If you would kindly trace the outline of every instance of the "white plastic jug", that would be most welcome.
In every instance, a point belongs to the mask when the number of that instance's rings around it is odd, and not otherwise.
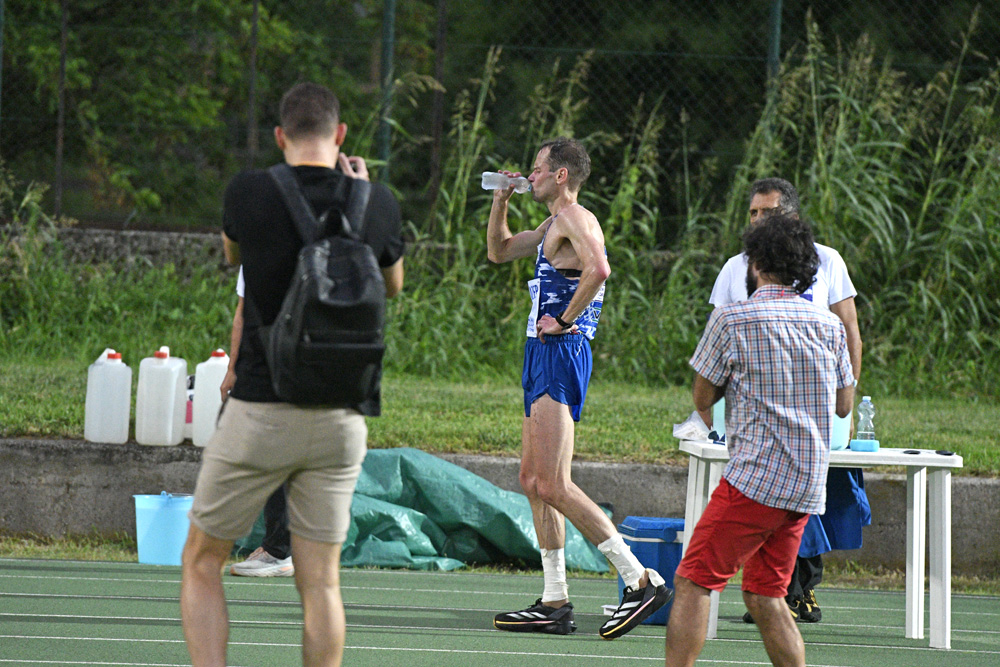
[[[139,444],[167,446],[179,444],[183,439],[187,403],[186,392],[187,364],[183,358],[169,356],[169,347],[163,346],[151,357],[143,359],[140,364],[136,404],[136,440]]]
[[[228,370],[229,358],[223,349],[217,349],[211,353],[209,359],[196,365],[193,406],[192,435],[193,444],[200,447],[204,447],[215,432],[217,419],[222,403],[220,388]]]
[[[128,441],[131,401],[132,369],[123,363],[121,354],[112,349],[108,348],[89,366],[85,407],[85,420],[84,439],[91,442],[123,444]]]

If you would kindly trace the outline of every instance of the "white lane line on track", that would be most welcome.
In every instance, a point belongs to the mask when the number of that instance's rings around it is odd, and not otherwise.
[[[0,598],[17,598],[36,599],[40,598],[61,599],[102,600],[125,602],[143,602],[147,601],[177,603],[178,598],[129,596],[72,595],[68,594],[0,593]],[[411,611],[470,612],[495,613],[496,609],[465,608],[430,606],[404,605],[387,605],[383,603],[364,603],[345,601],[345,606],[348,610],[375,607],[386,610]],[[278,601],[229,598],[228,603],[240,605],[244,604],[260,606],[289,606],[300,607],[299,600]],[[604,615],[596,611],[592,613],[579,612],[583,615]],[[37,616],[37,613],[22,613],[21,616],[28,615]]]
[[[139,596],[123,596],[31,593],[0,593],[0,598],[21,598],[90,599],[143,602],[147,601],[176,602],[177,597]],[[486,613],[495,612],[496,609],[464,608],[425,606],[394,605],[386,608],[397,610],[415,610],[419,611],[436,610],[447,612],[479,612]],[[230,602],[240,604],[251,604],[261,606],[299,606],[299,599],[281,600],[265,600],[230,598]],[[887,609],[876,607],[851,607],[829,606],[823,609],[845,611],[875,611],[904,613],[902,609]],[[953,615],[973,615],[983,617],[1000,616],[1000,612],[961,612],[952,610]],[[994,631],[982,630],[967,630],[953,628],[951,633],[984,634],[998,634]],[[364,608],[375,604],[350,601],[345,601],[345,605],[348,609],[355,608]],[[825,622],[823,626],[852,627],[871,627],[867,625],[835,624]],[[722,601],[722,605],[743,607],[743,603],[738,601]],[[603,615],[596,611],[592,612],[580,610],[578,614],[589,615]],[[604,600],[603,596],[580,596],[576,599],[585,598]],[[409,592],[405,589],[377,589],[363,588],[363,590],[387,590]],[[880,626],[890,630],[903,629],[899,626]],[[345,588],[350,591],[357,588]],[[930,615],[928,610],[925,615]]]
[[[537,579],[541,574],[458,572],[448,572],[409,570],[387,570],[375,568],[341,568],[341,578],[355,576],[370,576],[381,577],[390,575],[407,577],[456,578],[467,578],[471,577],[509,579],[514,578]],[[60,559],[57,564],[76,564],[86,567],[97,564],[101,566],[121,566],[125,568],[154,567],[134,562],[108,561],[64,560]],[[844,588],[830,588],[821,590],[847,594],[900,597],[904,595],[903,590],[864,590]],[[0,563],[23,563],[37,566],[49,562],[41,559],[0,558]],[[952,593],[952,599],[972,599],[976,600],[989,599],[1000,601],[1000,596],[990,595],[975,595],[959,593]],[[570,575],[569,582],[594,582],[595,578],[581,578]],[[17,575],[0,575],[5,576],[17,577]],[[729,604],[742,604],[741,601]],[[178,568],[178,578],[180,573]]]
[[[482,595],[516,597],[524,597],[525,593],[456,589],[417,589],[406,587],[364,586],[342,585],[340,590],[349,591],[359,590],[378,592],[408,592],[457,595]],[[38,579],[60,581],[96,581],[103,584],[116,583],[170,584],[179,586],[180,580],[123,579],[104,577],[54,576],[34,575],[20,575],[0,574],[0,578],[23,579]],[[839,611],[877,611],[904,614],[905,608],[896,608],[832,605],[824,605],[823,609]],[[227,577],[223,579],[226,587],[238,587],[259,586],[259,580],[252,581],[236,580]],[[960,611],[952,610],[953,615],[970,615],[990,617],[995,616],[1000,617],[1000,612],[978,611]],[[580,594],[572,596],[574,599],[589,600],[608,600],[609,596],[601,596]],[[720,600],[721,605],[732,607],[745,607],[741,600]],[[294,583],[290,578],[285,588],[294,589]],[[147,599],[124,597],[122,599]],[[977,599],[975,595],[968,599]]]
[[[523,597],[530,595],[523,592],[484,591],[479,590],[424,588],[420,589],[409,587],[355,586],[341,584],[341,590],[357,590],[387,592],[411,592],[437,594],[464,595],[481,595]],[[106,577],[85,577],[30,575],[9,575],[3,574],[0,578],[23,579],[37,579],[53,581],[95,581],[104,584],[115,583],[170,584],[176,586],[180,586],[180,580],[123,579]],[[226,587],[255,586],[259,585],[261,581],[232,580],[224,577],[223,581]],[[574,599],[608,600],[613,596],[580,595],[574,595]],[[285,588],[294,590],[294,583],[290,577]]]
[[[147,643],[184,643],[183,639],[98,638],[90,637],[14,635],[0,635],[0,639],[39,640],[50,641],[55,640],[117,643],[122,642]],[[389,647],[349,646],[345,648],[372,650],[387,650],[429,652],[445,652],[479,654],[492,654],[496,651],[461,649],[430,649],[407,647]],[[924,652],[940,653],[940,649],[924,647],[858,644],[851,644],[850,647],[877,650]],[[229,641],[230,646],[279,647],[300,647],[301,643],[267,642],[247,642]],[[1000,651],[951,648],[949,654],[1000,655]],[[740,639],[718,638],[713,641],[732,643],[760,645],[760,639]],[[844,648],[845,644],[829,642],[808,642],[807,646],[818,647]],[[620,656],[595,656],[580,654],[575,657],[593,658],[638,659],[646,660],[650,658],[631,658]],[[566,654],[504,652],[513,655],[549,655],[558,656]],[[637,635],[636,637],[663,642],[662,636],[653,636]],[[444,628],[416,628],[419,629],[440,630]],[[386,626],[391,628],[404,629],[397,626]]]
[[[822,610],[849,611],[873,611],[880,612],[905,614],[905,607],[878,607],[856,606],[830,605],[823,604]],[[953,609],[952,615],[996,616],[1000,616],[1000,611],[995,612],[975,611],[957,611]],[[745,604],[739,600],[720,600],[720,606],[735,606],[745,610]],[[929,610],[925,610],[925,617],[929,615]]]
[[[137,663],[78,661],[71,661],[61,660],[57,661],[39,660],[4,659],[0,658],[0,665],[7,664],[53,665],[78,665],[101,666],[132,667],[190,667],[189,663],[180,664],[166,663]]]
[[[176,617],[120,616],[69,614],[23,613],[0,612],[0,618],[6,618],[15,621],[20,618],[35,617],[48,621],[52,619],[89,620],[98,621],[152,621],[180,623],[180,619]],[[358,629],[395,629],[411,631],[433,631],[447,629],[434,626],[412,626],[351,623],[347,622],[347,627]],[[301,621],[256,620],[231,619],[230,626],[288,626],[294,628],[301,628]],[[953,629],[951,634],[982,635],[1000,635],[1000,631]],[[871,630],[871,626],[866,624],[847,624],[823,623],[824,627]],[[495,628],[465,628],[462,632],[496,632]],[[903,626],[880,626],[880,628],[890,631],[902,630]],[[444,609],[442,611],[482,611],[486,612],[490,610]],[[394,607],[404,610],[412,608]]]
[[[123,621],[128,622],[143,621],[166,622],[178,625],[182,622],[178,617],[153,617],[117,616],[34,614],[21,614],[6,612],[0,614],[0,618],[7,618],[15,622],[18,618],[31,617],[36,617],[48,623],[53,619],[89,620],[96,621]],[[427,631],[450,630],[450,628],[431,626],[407,626],[395,624],[391,625],[352,623],[348,622],[346,627],[361,630],[367,629],[378,630],[391,629],[413,631]],[[230,627],[279,626],[287,626],[291,628],[298,629],[302,627],[302,621],[283,621],[243,620],[229,618]],[[462,632],[477,633],[494,633],[498,631],[490,626],[482,628],[463,628]]]
[[[140,602],[148,601],[169,602],[176,602],[177,598],[171,597],[114,596],[26,593],[0,593],[0,598],[16,598],[95,599],[127,602],[131,601]],[[424,611],[493,613],[496,609],[466,608],[408,605],[395,605],[387,606],[380,603],[379,608],[402,611]],[[230,599],[231,603],[261,606],[299,606],[299,600],[264,600]],[[952,628],[952,634],[1000,634],[1000,631],[978,630],[971,630]],[[837,624],[825,622],[824,627],[863,628],[867,629],[872,626],[865,624]],[[345,601],[345,606],[348,610],[361,609],[375,605],[373,604]],[[886,611],[880,608],[853,607],[849,608],[829,607],[829,609],[841,609],[859,611]],[[0,613],[0,617],[9,616],[30,616],[39,614],[28,613],[24,614]],[[890,631],[903,629],[903,626],[879,626]],[[991,616],[1000,614],[967,612],[968,615]],[[579,611],[580,615],[604,615],[597,612]],[[742,606],[742,602],[734,602],[729,604]],[[742,622],[732,622],[736,625],[742,625]]]
[[[396,652],[429,653],[433,654],[444,653],[452,653],[478,655],[492,655],[497,652],[486,650],[398,647],[345,645],[345,650],[372,651],[390,650]],[[612,657],[615,661],[625,661],[629,660],[648,661],[654,660],[662,663],[663,657],[639,657],[558,653],[510,651],[504,655],[523,656],[533,656],[551,658],[558,658],[595,659],[605,661]],[[175,644],[185,642],[179,639],[153,640],[139,640],[121,639],[109,640],[53,636],[35,637],[20,637],[0,634],[0,638],[13,639],[35,639],[47,641],[59,640],[82,641],[147,642],[170,643]],[[229,641],[229,646],[247,646],[277,648],[301,648],[301,643],[243,642],[237,642]],[[97,664],[122,665],[130,663],[76,663],[80,664]],[[736,663],[740,664],[767,664],[765,663]]]
[[[607,661],[612,658],[616,663],[625,661],[648,662],[663,662],[663,657],[622,656],[564,653],[530,652],[526,651],[505,651],[504,656],[539,657],[550,659],[562,658]],[[460,649],[361,646],[345,645],[345,651],[384,651],[437,654],[444,653],[474,655],[493,655],[495,651]],[[146,667],[185,667],[182,665],[169,665],[150,663],[84,662],[17,660],[6,661],[0,658],[0,664],[7,662],[21,664],[51,664],[96,665]],[[767,665],[771,663],[722,660],[699,660],[699,663],[714,664],[757,665]],[[284,644],[246,643],[230,642],[230,645],[238,645],[299,648],[300,644]],[[814,667],[850,667],[850,666],[814,664]],[[65,639],[60,637],[46,637],[38,639]],[[165,640],[171,643],[179,643],[184,640]]]

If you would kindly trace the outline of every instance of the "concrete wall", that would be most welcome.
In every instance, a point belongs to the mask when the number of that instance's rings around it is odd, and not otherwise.
[[[214,233],[192,232],[164,232],[88,229],[71,227],[59,229],[58,237],[72,262],[81,264],[102,263],[125,266],[135,265],[160,266],[169,262],[181,268],[192,262],[203,264],[206,260],[218,262],[221,268],[224,264],[220,231]]]
[[[163,490],[184,494],[193,491],[202,451],[188,444],[174,447],[148,447],[135,444],[111,445],[72,441],[0,440],[0,530],[9,533],[34,533],[54,536],[94,531],[135,533],[133,494],[156,494]],[[616,524],[629,515],[683,517],[688,468],[676,466],[574,462],[574,481],[596,501],[612,503]],[[1000,575],[1000,480],[953,476],[953,573],[969,575]],[[905,568],[906,504],[904,476],[868,474],[864,479],[874,515],[873,525],[865,529],[865,545],[861,550],[831,554],[831,558],[896,569]],[[517,459],[463,455],[444,455],[446,459],[508,490],[519,491]]]

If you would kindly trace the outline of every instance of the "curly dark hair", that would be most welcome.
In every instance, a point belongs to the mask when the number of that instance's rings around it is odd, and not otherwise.
[[[746,231],[743,236],[743,248],[749,263],[755,266],[760,273],[768,274],[782,284],[793,288],[797,293],[802,294],[813,284],[819,264],[819,260],[811,228],[808,223],[798,218],[780,214],[776,214],[768,217]]]

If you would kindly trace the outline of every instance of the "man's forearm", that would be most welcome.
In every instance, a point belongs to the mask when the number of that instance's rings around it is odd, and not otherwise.
[[[710,416],[710,411],[715,403],[725,395],[725,388],[713,384],[705,378],[696,372],[694,379],[692,392],[693,396],[693,401],[696,409],[702,416],[707,425],[706,415]]]
[[[244,320],[243,316],[244,304],[244,297],[239,297],[237,307],[234,313],[231,336],[229,370],[235,370],[236,362],[238,358],[242,337]]]
[[[222,231],[221,237],[222,235],[224,255],[228,263],[232,265],[237,265],[241,263],[239,244],[231,239]]]
[[[852,366],[853,373],[855,380],[860,378],[862,358],[862,344],[854,297],[830,305],[830,310],[842,320],[845,329],[848,352]]]
[[[847,342],[848,352],[851,361],[853,373],[855,380],[859,380],[861,372],[862,350],[862,341],[856,329],[853,336],[848,330]]]
[[[506,241],[512,237],[507,221],[508,202],[500,202],[494,201],[490,214],[487,232],[487,247],[489,260],[496,263],[505,261],[503,252]]]
[[[587,274],[586,270],[581,276],[577,284],[577,288],[572,299],[567,305],[561,316],[564,321],[571,322],[577,319],[586,309],[597,295],[605,281],[603,274],[592,271]]]

